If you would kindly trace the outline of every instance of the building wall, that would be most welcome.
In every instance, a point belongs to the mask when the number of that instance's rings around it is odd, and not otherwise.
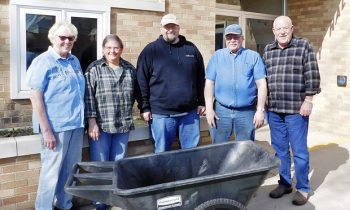
[[[179,20],[180,26],[180,34],[184,35],[186,39],[194,43],[198,47],[202,54],[206,63],[214,51],[215,33],[215,0],[206,1],[194,0],[189,1],[185,0],[176,0],[174,1],[166,1],[166,12],[164,13],[154,12],[129,10],[116,8],[112,10],[111,27],[111,32],[119,34],[125,45],[123,55],[125,59],[129,60],[136,65],[138,55],[147,44],[157,39],[160,34],[160,22],[161,18],[165,13],[171,13],[175,14]]]
[[[137,57],[146,44],[156,39],[160,34],[160,19],[166,13],[174,13],[179,19],[181,27],[180,33],[186,36],[186,38],[197,46],[203,55],[205,62],[209,61],[210,55],[214,52],[215,30],[215,0],[206,1],[194,0],[173,0],[175,1],[165,0],[166,7],[165,13],[161,12],[134,10],[112,8],[111,21],[111,33],[117,33],[124,42],[125,46],[123,57],[136,66]],[[0,129],[7,128],[31,126],[31,105],[29,99],[19,100],[10,100],[10,71],[9,21],[9,0],[0,0],[0,93]],[[138,115],[137,110],[134,114]]]
[[[295,35],[302,36],[308,38],[314,46],[319,63],[319,67],[321,75],[321,84],[322,92],[314,98],[314,106],[313,113],[311,117],[311,123],[319,129],[340,134],[346,137],[350,136],[348,129],[350,122],[349,102],[350,91],[350,87],[337,87],[336,79],[338,75],[343,75],[350,76],[350,71],[349,67],[350,61],[350,38],[348,34],[350,27],[349,23],[350,19],[350,0],[307,0],[303,1],[293,0],[288,0],[288,14],[292,19],[295,26]]]
[[[350,13],[346,12],[349,8],[349,0],[308,0],[304,1],[288,0],[288,11],[295,26],[295,34],[309,39],[314,46],[318,56],[322,83],[322,93],[315,97],[314,112],[311,118],[312,123],[323,129],[347,135],[346,123],[335,123],[339,122],[346,122],[350,114],[347,110],[348,104],[346,98],[349,94],[349,88],[336,87],[336,75],[348,75],[347,65],[349,61],[344,55],[349,47],[349,39],[346,34],[349,29],[347,23]],[[215,0],[205,1],[193,0],[189,1],[183,0],[166,0],[166,13],[170,12],[174,13],[179,17],[181,25],[181,31],[188,39],[196,44],[202,53],[206,64],[214,50],[215,22]],[[0,125],[0,129],[7,128],[31,126],[31,106],[29,100],[10,100],[10,65],[9,58],[10,54],[9,37],[9,0],[0,0]],[[112,9],[111,32],[119,34],[125,43],[125,49],[123,57],[136,65],[137,57],[145,45],[158,37],[159,33],[159,21],[164,13],[122,9]]]

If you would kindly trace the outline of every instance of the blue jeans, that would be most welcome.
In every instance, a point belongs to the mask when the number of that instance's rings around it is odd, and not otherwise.
[[[72,196],[64,191],[64,186],[72,169],[74,164],[81,161],[84,128],[80,128],[62,132],[53,132],[56,139],[56,147],[54,150],[50,150],[44,147],[43,141],[44,141],[42,134],[41,137],[41,169],[37,194],[35,205],[35,210],[45,210],[52,209],[53,203],[57,208],[64,209],[70,209],[73,205],[71,201]]]
[[[179,132],[179,138],[182,149],[192,148],[198,146],[200,138],[200,124],[199,115],[195,112],[197,111],[193,111],[185,115],[173,117],[167,116],[162,115],[152,114],[151,129],[152,135],[155,142],[155,153],[158,153],[171,150],[171,146],[173,143],[177,129]]]
[[[89,137],[90,153],[90,157],[91,161],[115,161],[121,159],[125,157],[127,153],[128,145],[129,132],[123,133],[107,133],[101,130],[99,140],[95,141],[90,138]]]
[[[269,112],[268,117],[271,135],[271,140],[272,146],[276,152],[276,156],[281,160],[281,164],[279,168],[280,179],[279,183],[284,185],[288,187],[292,185],[291,170],[291,161],[290,146],[292,151],[295,168],[296,184],[296,189],[305,192],[309,192],[310,190],[309,180],[308,176],[309,172],[309,154],[307,146],[307,137],[308,131],[309,117],[304,117],[299,114],[282,114],[274,112]]]
[[[98,140],[96,141],[92,140],[89,136],[90,153],[90,157],[91,161],[116,161],[125,157],[127,153],[128,145],[129,132],[123,133],[109,133],[102,131],[100,131],[100,135]],[[106,205],[101,203],[102,202],[95,201],[97,202],[92,202],[96,205],[107,207]]]
[[[220,143],[229,141],[233,131],[235,136],[235,140],[239,141],[244,140],[250,140],[254,141],[255,137],[255,127],[253,121],[256,110],[255,106],[246,107],[242,108],[228,108],[223,106],[219,103],[215,101],[215,111],[220,120],[216,120],[216,128],[210,128],[210,133],[213,143]]]

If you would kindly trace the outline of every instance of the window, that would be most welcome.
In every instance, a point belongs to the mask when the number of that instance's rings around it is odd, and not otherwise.
[[[274,36],[272,32],[272,24],[277,15],[266,14],[262,13],[249,12],[245,11],[238,5],[236,0],[217,0],[217,2],[221,2],[216,4],[216,24],[215,51],[221,47],[225,47],[225,42],[223,39],[223,32],[225,27],[233,23],[238,24],[242,27],[244,37],[243,46],[258,52],[262,54],[263,50],[266,45],[274,40]],[[240,1],[242,4],[249,1]],[[257,1],[251,1],[254,2],[259,2]],[[274,0],[267,0],[272,1]]]
[[[247,18],[246,33],[245,31],[246,37],[246,47],[253,50],[259,52],[262,56],[264,48],[267,44],[272,42],[274,40],[274,36],[272,32],[272,30],[273,20],[255,19],[251,18]]]
[[[58,4],[54,2],[40,1],[30,1],[30,4],[17,0],[12,0],[10,3],[10,14],[10,42],[11,56],[10,60],[11,80],[11,99],[21,99],[28,98],[28,93],[29,89],[26,85],[25,81],[26,71],[34,58],[41,53],[47,50],[50,43],[47,37],[48,31],[53,24],[57,21],[66,20],[73,23],[78,28],[78,38],[72,51],[72,53],[78,57],[82,64],[82,68],[84,72],[89,63],[97,58],[102,56],[102,50],[101,48],[103,37],[110,33],[110,7],[93,5],[93,6],[68,3]]]
[[[227,47],[226,46],[226,44],[224,34],[224,29],[229,25],[234,24],[238,24],[239,20],[238,17],[216,15],[216,23],[215,30],[216,28],[215,35],[215,50],[216,50]]]

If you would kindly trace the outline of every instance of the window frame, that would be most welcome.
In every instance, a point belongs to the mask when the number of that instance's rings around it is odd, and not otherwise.
[[[215,15],[229,16],[238,18],[238,23],[242,28],[242,32],[244,37],[245,37],[247,19],[251,18],[252,19],[271,20],[274,20],[279,15],[274,15],[268,14],[249,12],[245,11],[241,11],[239,7],[231,5],[222,4],[216,3]],[[244,39],[242,45],[244,48],[246,40]]]
[[[101,57],[102,49],[101,51],[102,38],[110,33],[110,19],[111,7],[107,6],[92,5],[84,4],[68,3],[48,2],[50,1],[34,0],[30,1],[30,3],[19,0],[11,0],[10,3],[10,79],[10,95],[11,99],[25,99],[29,98],[29,89],[25,83],[26,67],[25,60],[26,62],[26,27],[25,16],[28,14],[49,15],[56,16],[56,21],[63,20],[71,21],[71,17],[90,17],[97,18],[97,34],[99,34],[97,41],[97,57]]]

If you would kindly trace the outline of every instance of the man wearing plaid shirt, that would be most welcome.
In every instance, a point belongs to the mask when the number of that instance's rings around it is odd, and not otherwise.
[[[309,119],[313,105],[312,100],[314,95],[320,92],[320,76],[316,57],[313,48],[307,40],[293,35],[293,27],[291,19],[286,16],[281,16],[275,19],[273,26],[273,30],[276,40],[272,44],[268,44],[265,48],[263,56],[267,70],[268,94],[268,108],[269,112],[268,121],[270,126],[271,136],[271,142],[276,154],[281,161],[279,172],[280,178],[278,187],[269,193],[270,197],[274,198],[278,198],[293,191],[291,173],[291,156],[289,150],[291,145],[295,167],[296,183],[296,192],[292,200],[293,205],[304,205],[307,201],[311,191],[308,178],[309,168],[309,153],[307,147],[307,138]]]

